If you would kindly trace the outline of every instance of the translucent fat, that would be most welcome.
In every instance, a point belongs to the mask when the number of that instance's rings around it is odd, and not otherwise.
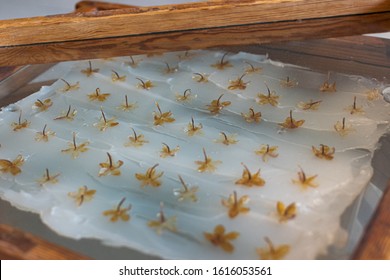
[[[382,89],[384,85],[366,78],[331,73],[317,73],[307,69],[270,60],[263,56],[244,53],[228,53],[213,51],[170,52],[162,55],[122,57],[106,60],[91,60],[91,75],[80,73],[89,67],[89,61],[76,62],[69,72],[51,86],[46,87],[0,112],[0,160],[11,160],[22,154],[25,160],[19,174],[0,173],[0,195],[21,209],[40,213],[42,220],[58,233],[75,239],[96,238],[107,244],[128,247],[164,258],[225,259],[259,259],[259,251],[270,250],[270,241],[274,247],[288,245],[287,259],[314,259],[327,252],[327,247],[337,240],[340,229],[340,216],[362,191],[371,178],[372,172],[370,161],[380,136],[389,130],[389,106],[381,97],[368,99],[367,90],[377,88]],[[213,231],[220,223],[229,232],[239,232],[239,237],[231,241],[235,249],[229,254],[205,240],[204,234]],[[231,219],[221,201],[229,198],[232,193],[249,198],[245,205],[250,211]],[[159,234],[147,225],[149,221],[161,221],[160,204],[165,218],[176,217],[176,231],[163,231]],[[281,224],[276,208],[278,200],[287,205],[296,203],[296,216]],[[130,218],[113,222],[103,212],[114,209],[124,197],[123,207],[129,211]],[[74,158],[61,151],[68,148],[74,132],[76,143],[88,142],[88,150]],[[159,176],[160,186],[142,185],[136,174],[148,175],[148,170],[153,167]],[[243,169],[258,174],[264,181],[263,186],[235,183],[244,177]],[[326,145],[335,149],[333,160],[326,160],[315,156],[311,148]],[[68,193],[74,193],[84,186],[89,190],[95,190],[93,197],[78,204]],[[120,168],[120,175],[99,176],[103,163],[109,163]],[[56,133],[47,142],[34,140],[36,134],[45,127]],[[154,125],[154,116],[169,111],[176,121]],[[11,125],[21,114],[31,125],[20,131],[13,131]],[[251,108],[256,112],[261,112],[261,122],[248,122],[241,116]],[[315,176],[316,187],[303,187],[293,181],[302,180],[302,171],[307,178]],[[47,169],[58,178],[55,184],[38,184]],[[291,117],[295,120],[305,120],[301,127],[285,129],[280,125]],[[342,136],[335,130],[336,122],[343,122],[353,128],[349,134]],[[35,110],[34,102],[51,98],[52,104],[46,111]],[[258,151],[267,146],[277,148],[277,156],[269,156],[266,161]],[[259,95],[271,95],[278,96],[276,104],[261,104]],[[111,95],[102,101],[87,98],[98,89]],[[202,126],[202,133],[188,135],[188,126],[193,118],[195,125]],[[323,82],[335,83],[336,92],[320,92]],[[203,162],[212,162],[215,168],[201,173],[198,165]],[[211,113],[207,106],[217,99],[224,106]],[[365,114],[351,114],[349,110],[356,98],[355,106],[363,108]],[[241,78],[244,88],[229,88],[231,82]],[[197,199],[181,199],[180,195],[188,191],[195,193]],[[100,131],[99,124],[110,121],[118,123]],[[319,105],[305,110],[301,104],[319,101]],[[176,151],[167,157],[160,156],[164,147]],[[143,139],[142,145],[130,145],[137,137]],[[131,106],[130,110],[123,110],[123,104]],[[286,81],[294,81],[288,87]]]

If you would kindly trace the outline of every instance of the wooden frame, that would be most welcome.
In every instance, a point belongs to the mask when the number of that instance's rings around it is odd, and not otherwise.
[[[170,5],[154,7],[137,7],[111,6],[114,10],[97,9],[92,11],[83,9],[71,14],[0,21],[0,65],[18,65],[98,58],[173,50],[183,50],[226,46],[239,43],[255,44],[316,38],[333,37],[386,31],[390,30],[390,2],[386,0],[359,1],[355,0],[239,0],[216,0],[190,4]]]
[[[130,7],[122,5],[102,4],[98,7],[84,3],[76,12],[71,14],[0,21],[0,66],[22,65],[150,53],[169,51],[216,47],[227,47],[231,49],[239,45],[260,44],[289,41],[287,45],[265,45],[257,48],[263,51],[297,64],[301,56],[320,56],[323,62],[331,60],[343,71],[361,63],[372,73],[376,73],[381,78],[389,79],[389,42],[369,38],[349,40],[319,40],[295,43],[290,41],[306,39],[316,39],[386,31],[390,31],[390,1],[386,0],[239,0],[215,0],[201,3],[150,7]],[[77,259],[83,257],[33,236],[5,226],[0,226],[0,258],[25,259]],[[390,186],[389,186],[361,244],[353,257],[357,259],[390,259],[390,218],[388,208],[390,201]],[[354,48],[354,57],[347,59],[345,50],[348,46]],[[12,67],[0,68],[0,79],[4,78],[2,74],[14,71]],[[327,54],[328,49],[332,49],[332,53]],[[21,242],[28,245],[20,247]]]

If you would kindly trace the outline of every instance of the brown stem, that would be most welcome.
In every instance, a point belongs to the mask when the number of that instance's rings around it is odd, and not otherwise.
[[[142,83],[142,87],[145,88],[146,88],[146,84],[145,83],[142,79],[138,78],[135,78],[138,80]]]
[[[357,97],[355,95],[354,97],[353,108],[355,111],[356,107],[356,101]]]
[[[344,131],[345,127],[345,116],[342,121],[342,128]]]
[[[171,152],[170,147],[165,143],[162,143],[167,149],[169,155]]]
[[[164,205],[163,202],[160,202],[160,213],[159,211],[160,215],[160,222],[163,223],[164,223],[166,219],[165,218],[163,210]]]
[[[120,211],[121,207],[126,199],[127,198],[123,197],[118,204],[116,210],[119,211]]]
[[[44,106],[44,103],[39,99],[37,99],[38,102],[43,106]]]
[[[135,142],[139,139],[138,138],[137,134],[133,128],[131,128],[133,132],[134,136]]]
[[[203,148],[203,152],[205,161],[207,163],[208,162],[208,158],[206,153],[205,148]]]
[[[220,105],[220,101],[221,99],[224,94],[221,94],[217,100],[217,105],[219,106]]]
[[[250,65],[252,71],[256,70],[255,69],[254,66],[250,63],[246,61],[244,62],[249,65]]]
[[[220,63],[220,65],[224,65],[225,62],[224,61],[225,58],[228,53],[225,53],[222,57]]]
[[[71,86],[66,80],[62,79],[61,79],[68,87],[69,89]]]
[[[49,182],[50,178],[50,177],[48,168],[46,168],[46,177]]]
[[[101,107],[101,112],[104,122],[107,123],[107,121],[104,113]]]
[[[112,161],[112,158],[110,154],[110,153],[107,152],[107,154],[109,161],[109,166],[111,169],[113,165]]]
[[[66,117],[68,117],[70,113],[71,109],[71,105],[69,105],[68,110],[66,114]]]
[[[75,139],[76,134],[77,133],[73,132],[73,140],[74,150],[77,150],[76,140]]]
[[[151,178],[153,170],[159,165],[158,163],[156,164],[149,169],[147,173],[148,173],[148,177]]]
[[[116,71],[112,70],[112,71],[116,76],[118,80],[120,77],[118,73]]]
[[[242,163],[241,163],[244,167],[248,174],[248,179],[251,180],[252,178],[251,172],[250,171],[246,165]]]
[[[178,174],[179,179],[185,190],[186,191],[188,191],[188,188],[182,177],[179,175]]]
[[[226,142],[228,139],[227,135],[223,132],[220,132],[223,136]]]
[[[100,95],[100,88],[96,88],[95,92],[97,97],[98,96]]]
[[[156,105],[160,114],[161,117],[162,113],[162,112],[160,107],[158,103],[156,101]]]
[[[46,130],[45,132],[47,125],[46,123],[42,131],[42,135],[45,136],[46,136]]]
[[[186,89],[183,94],[184,98],[185,97],[187,96],[187,92],[189,92],[190,95],[191,93],[191,89]]]

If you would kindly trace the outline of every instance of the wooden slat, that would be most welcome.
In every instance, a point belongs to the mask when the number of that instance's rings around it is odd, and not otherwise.
[[[50,243],[30,234],[14,228],[8,225],[0,224],[0,259],[33,260],[64,260],[69,259],[78,260],[87,258],[81,255],[68,250],[60,246]]]
[[[134,8],[75,14],[7,20],[0,21],[0,47],[81,40],[98,39],[176,31],[187,31],[197,29],[238,26],[253,24],[300,20],[318,18],[328,18],[340,16],[346,16],[370,14],[390,11],[390,2],[386,0],[304,0],[236,0],[234,1],[211,1],[187,4],[171,5],[155,7]],[[318,32],[313,28],[312,34]]]
[[[215,47],[222,47],[246,44],[260,44],[311,38],[337,37],[354,34],[369,33],[390,30],[390,12],[355,16],[344,16],[321,19],[311,19],[299,21],[289,21],[238,26],[174,32],[168,32],[144,35],[135,35],[122,37],[86,40],[41,44],[37,44],[9,47],[0,47],[0,65],[20,65],[85,59],[102,58],[179,50],[200,49]]]

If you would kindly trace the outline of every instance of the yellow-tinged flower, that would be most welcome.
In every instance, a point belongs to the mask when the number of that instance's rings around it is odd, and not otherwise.
[[[256,186],[260,186],[260,187],[265,185],[265,181],[260,175],[260,169],[254,174],[252,174],[246,165],[242,164],[244,167],[243,173],[241,178],[235,182],[235,184],[244,185],[249,187]]]
[[[249,82],[245,82],[243,81],[243,77],[247,74],[245,73],[235,80],[229,80],[229,84],[228,89],[230,90],[234,90],[238,89],[241,90],[245,90],[247,86],[248,83],[251,83]]]
[[[200,125],[195,125],[193,117],[192,116],[191,121],[187,126],[186,132],[188,136],[193,136],[197,134],[202,134],[202,129],[203,127],[201,123],[198,124]]]
[[[101,93],[101,92],[100,88],[96,88],[95,92],[87,95],[90,101],[97,101],[102,102],[106,101],[106,99],[112,94],[108,93]]]
[[[74,199],[78,206],[80,206],[85,202],[92,200],[96,192],[96,190],[92,189],[88,189],[88,187],[84,185],[85,186],[80,187],[77,192],[70,192],[69,191],[68,196]]]
[[[113,163],[112,156],[107,152],[108,159],[106,162],[100,163],[99,164],[100,168],[101,167],[98,174],[99,177],[108,175],[117,176],[121,175],[120,167],[123,165],[123,161],[119,160],[118,160],[116,164]]]
[[[228,136],[226,133],[222,132],[220,132],[220,138],[215,140],[216,141],[214,142],[221,143],[228,146],[228,145],[235,144],[239,141],[235,139],[236,135],[235,134],[231,135]]]
[[[232,253],[234,251],[234,247],[231,241],[236,239],[239,237],[239,233],[235,231],[225,233],[225,228],[223,225],[219,224],[214,229],[214,233],[204,232],[204,236],[206,240],[210,241],[214,246],[221,247],[224,251],[228,253]]]
[[[217,161],[213,161],[212,158],[208,157],[204,148],[203,149],[204,161],[196,161],[194,162],[198,165],[198,169],[196,169],[200,172],[213,172],[215,171],[217,167],[216,166],[222,162],[218,160]]]
[[[110,221],[112,222],[116,222],[119,220],[121,220],[125,222],[130,220],[131,216],[127,213],[131,210],[132,206],[130,203],[129,206],[125,208],[122,208],[122,206],[126,198],[122,198],[116,208],[109,210],[104,211],[103,214],[105,216],[111,216]]]
[[[41,132],[37,132],[34,139],[39,142],[39,141],[48,142],[50,137],[55,135],[55,132],[51,131],[50,129],[46,129],[47,127],[46,123],[42,131]]]
[[[137,84],[137,88],[146,89],[144,90],[149,90],[154,87],[154,85],[150,80],[144,81],[142,79],[138,78],[135,78],[141,82]]]
[[[35,102],[33,107],[37,109],[38,111],[42,112],[48,110],[53,104],[52,100],[48,98],[48,99],[43,100],[43,101],[39,99]]]
[[[261,112],[255,112],[253,108],[249,108],[249,112],[247,113],[241,113],[246,122],[250,123],[255,122],[259,123],[261,120],[261,116],[262,116]]]
[[[326,145],[322,144],[321,143],[319,148],[312,146],[312,151],[316,157],[323,159],[330,160],[332,160],[334,157],[335,149],[333,146],[332,148]]]
[[[158,214],[157,215],[157,220],[152,220],[148,222],[148,226],[155,229],[157,233],[157,234],[161,234],[164,230],[167,230],[173,232],[177,232],[176,223],[176,216],[168,217],[170,218],[165,217],[163,210],[163,203],[160,203],[160,210]]]
[[[350,112],[351,116],[353,114],[364,114],[365,112],[362,106],[357,106],[356,101],[356,95],[354,98],[353,104],[345,108],[346,111]]]
[[[221,94],[218,99],[214,100],[208,105],[206,105],[207,110],[209,110],[211,114],[218,114],[223,108],[228,106],[232,104],[230,103],[232,102],[228,101],[221,102],[221,99],[224,94]]]
[[[299,102],[297,106],[301,109],[304,110],[313,110],[313,111],[318,109],[320,104],[321,104],[322,100],[313,101],[311,98],[309,102]]]
[[[29,122],[25,119],[23,122],[21,121],[22,111],[20,111],[19,118],[18,117],[18,122],[12,122],[11,125],[12,129],[13,127],[13,131],[19,131],[23,129],[28,128],[30,124],[30,122]]]
[[[204,73],[203,74],[199,73],[194,73],[193,80],[197,81],[195,82],[203,83],[207,83],[208,81],[208,79],[209,75]]]
[[[121,105],[116,108],[123,111],[130,111],[137,108],[138,106],[136,102],[134,103],[129,103],[128,101],[128,97],[129,96],[125,95],[125,102],[121,104]]]
[[[160,157],[164,158],[169,157],[174,157],[176,154],[180,149],[179,145],[172,149],[167,145],[168,144],[163,143],[162,150],[160,152]]]
[[[228,199],[227,200],[223,199],[221,201],[222,205],[228,208],[228,214],[230,218],[234,218],[240,214],[240,213],[244,214],[249,212],[251,208],[246,207],[245,205],[249,200],[249,196],[245,195],[240,198],[237,197],[237,194],[235,190],[233,193],[234,194],[230,194]]]
[[[260,258],[264,260],[279,260],[284,259],[284,257],[288,254],[290,250],[290,246],[285,244],[278,246],[274,246],[270,239],[266,237],[264,238],[268,246],[268,248],[257,248],[256,250]]]
[[[371,89],[367,91],[366,92],[365,94],[367,99],[370,101],[379,100],[382,96],[380,92],[380,89],[378,88],[373,88],[375,89]]]
[[[91,61],[89,61],[89,67],[85,69],[81,70],[81,73],[85,74],[88,78],[89,77],[95,73],[98,73],[99,72],[99,68],[97,68],[93,69],[92,66]]]
[[[326,81],[324,81],[324,83],[320,86],[319,90],[322,92],[334,92],[338,91],[336,89],[336,82],[331,83],[330,81],[329,83],[330,77],[330,72],[328,72],[328,77]]]
[[[94,124],[94,126],[98,128],[100,131],[104,131],[108,128],[116,126],[120,124],[116,121],[116,118],[108,119],[106,117],[101,107],[101,113],[102,117],[100,118],[99,122]]]
[[[145,187],[146,186],[159,187],[161,184],[161,180],[159,179],[163,176],[164,172],[157,173],[156,168],[159,164],[156,164],[150,168],[148,168],[145,174],[140,173],[136,173],[135,175],[136,179],[140,181],[141,183],[141,188]]]
[[[222,57],[220,61],[216,62],[217,63],[210,65],[213,67],[219,70],[225,70],[225,68],[232,67],[234,67],[232,66],[234,65],[230,64],[230,62],[226,60],[226,61],[224,60],[227,54],[226,52]]]
[[[178,201],[184,201],[188,200],[194,202],[198,201],[197,194],[196,194],[199,188],[196,186],[190,187],[190,189],[179,174],[178,176],[183,187],[182,189],[173,189],[174,195],[178,197]]]
[[[188,102],[195,98],[197,98],[195,97],[197,96],[192,94],[190,89],[186,89],[182,95],[177,93],[176,96],[176,101],[184,103]]]
[[[341,136],[345,136],[354,131],[356,131],[355,130],[351,124],[346,124],[346,121],[345,116],[342,120],[342,122],[339,121],[338,120],[334,126],[335,131]]]
[[[20,168],[24,163],[24,157],[23,159],[22,155],[18,155],[15,160],[11,161],[6,159],[0,159],[0,172],[3,173],[9,173],[15,176],[21,173],[21,168]]]
[[[170,67],[170,65],[166,62],[165,61],[166,67],[164,71],[164,74],[172,74],[178,71],[178,67]]]
[[[130,61],[126,63],[128,65],[133,68],[137,68],[139,63],[139,61],[135,61],[133,57],[131,55],[130,57]]]
[[[63,79],[59,79],[61,80],[65,83],[65,87],[59,90],[63,92],[67,92],[79,89],[80,85],[79,87],[80,83],[78,81],[74,84],[70,84],[70,83]]]
[[[111,78],[113,82],[122,82],[126,80],[126,75],[120,76],[116,71],[112,70]]]
[[[269,104],[273,106],[277,106],[278,105],[280,96],[276,94],[277,93],[273,90],[272,92],[269,88],[268,85],[266,85],[268,94],[259,93],[257,102],[260,106],[261,105]]]
[[[278,201],[276,207],[277,213],[279,218],[279,222],[285,222],[291,219],[295,218],[297,210],[295,202],[290,204],[286,207],[283,202]]]
[[[287,75],[287,78],[286,79],[282,79],[280,82],[280,86],[286,88],[290,88],[294,87],[298,85],[298,82],[294,80],[290,79]]]
[[[53,119],[56,120],[62,120],[73,121],[75,116],[76,116],[77,112],[74,108],[73,112],[71,109],[71,105],[69,105],[68,109],[69,110],[65,112],[64,110],[61,114],[61,115]]]
[[[287,129],[295,129],[300,127],[304,124],[305,120],[295,120],[292,116],[292,110],[290,110],[290,116],[285,119],[284,123],[279,123],[280,126]]]
[[[308,187],[312,187],[314,188],[318,186],[318,184],[314,182],[318,175],[308,176],[305,173],[301,167],[300,166],[300,171],[296,174],[298,174],[298,180],[293,179],[292,182],[295,184],[299,185],[303,188],[305,189]]]
[[[82,153],[88,151],[89,148],[87,147],[89,144],[88,140],[80,144],[76,144],[76,139],[75,141],[76,134],[74,131],[73,136],[73,141],[68,143],[69,148],[67,149],[61,150],[61,152],[70,154],[71,155],[73,159],[75,159]]]
[[[175,118],[173,118],[172,113],[171,111],[166,112],[162,112],[160,107],[158,103],[156,101],[156,106],[158,110],[158,112],[153,111],[154,119],[154,124],[155,126],[159,125],[163,125],[165,123],[171,123],[175,121]]]
[[[278,150],[278,146],[269,146],[269,144],[265,144],[267,145],[262,145],[260,149],[255,151],[256,154],[262,156],[262,158],[263,162],[267,162],[269,157],[275,158],[279,155],[276,151]]]
[[[262,72],[262,68],[260,67],[255,67],[250,63],[245,61],[245,63],[249,65],[245,70],[246,75],[247,74],[258,73]]]
[[[58,173],[54,175],[50,175],[49,170],[46,168],[45,172],[42,178],[38,179],[37,181],[40,186],[42,186],[47,183],[51,184],[55,184],[58,183],[58,179],[57,179],[60,175],[60,173]]]
[[[144,145],[145,143],[149,143],[150,142],[146,140],[143,134],[141,134],[137,135],[137,134],[133,128],[131,128],[133,131],[133,136],[129,136],[129,141],[124,144],[124,146],[129,147],[129,146],[136,147],[140,147]]]

